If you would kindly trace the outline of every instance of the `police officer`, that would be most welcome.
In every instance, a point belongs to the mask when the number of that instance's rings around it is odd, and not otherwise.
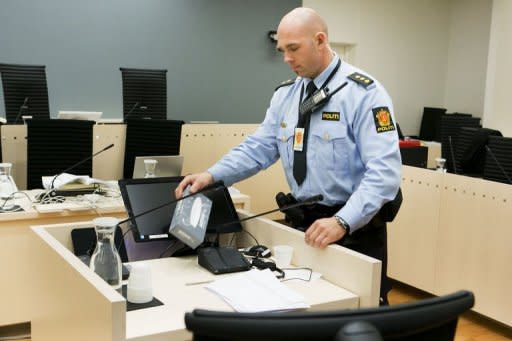
[[[298,76],[295,80],[284,83],[276,89],[262,125],[255,132],[205,172],[186,176],[176,190],[176,196],[181,197],[185,187],[190,184],[192,193],[215,181],[222,180],[227,186],[240,181],[270,166],[280,158],[293,196],[299,200],[318,194],[323,194],[323,202],[306,211],[305,242],[310,246],[324,248],[332,243],[337,243],[378,259],[382,260],[381,303],[387,303],[387,293],[390,288],[386,275],[387,259],[387,241],[385,220],[378,218],[380,209],[396,196],[400,183],[401,161],[391,99],[381,84],[366,73],[343,61],[329,47],[327,26],[324,21],[314,10],[307,8],[296,8],[282,18],[277,31],[277,48],[283,55],[284,61]],[[300,105],[313,93],[331,93],[346,82],[345,86],[328,99],[326,104],[309,114],[299,113]]]

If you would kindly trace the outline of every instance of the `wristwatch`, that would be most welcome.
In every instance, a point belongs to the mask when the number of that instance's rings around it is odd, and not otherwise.
[[[346,232],[348,235],[350,232],[350,228],[349,224],[345,222],[342,218],[338,216],[334,216],[335,219],[339,226],[343,228]]]

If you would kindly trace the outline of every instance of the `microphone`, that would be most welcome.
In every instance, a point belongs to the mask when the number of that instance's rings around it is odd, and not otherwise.
[[[29,97],[25,97],[23,104],[20,106],[19,111],[14,121],[14,124],[17,124],[18,121],[21,116],[21,115],[24,111],[28,109],[28,106],[26,105],[29,99]]]
[[[239,223],[256,218],[261,216],[280,211],[283,212],[292,209],[313,204],[323,200],[323,195],[319,194],[305,199],[303,201],[288,205],[267,211],[241,219],[217,225],[217,228]],[[219,231],[219,229],[216,230]]]
[[[486,151],[490,154],[494,161],[496,163],[507,180],[509,184],[512,184],[512,181],[505,170],[492,151],[486,144],[485,147]]]
[[[54,187],[54,182],[58,176],[62,175],[63,174],[86,162],[98,155],[114,147],[114,144],[110,144],[101,150],[86,158],[74,164],[66,169],[60,173],[54,176],[54,178],[53,178],[49,189],[52,190]]]
[[[146,110],[147,108],[147,106],[140,105],[140,102],[135,102],[135,103],[129,111],[125,116],[124,119],[128,118],[128,117],[132,116],[132,115],[137,108],[138,108],[142,110]]]
[[[453,149],[452,141],[452,137],[450,136],[448,136],[448,139],[450,151],[452,161],[453,171],[454,169],[454,174],[458,174],[456,164],[456,162]]]

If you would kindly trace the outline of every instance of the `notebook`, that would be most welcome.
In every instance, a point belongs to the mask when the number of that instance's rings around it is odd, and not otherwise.
[[[144,159],[152,159],[157,161],[155,172],[156,177],[171,177],[180,176],[182,170],[184,157],[179,155],[174,155],[170,156],[137,156],[135,159],[133,174],[133,178],[144,178],[145,172]]]

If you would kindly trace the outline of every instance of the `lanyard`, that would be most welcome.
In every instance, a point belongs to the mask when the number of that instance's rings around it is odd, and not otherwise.
[[[339,68],[341,64],[341,59],[338,59],[338,61],[335,67],[331,72],[320,88],[319,90],[324,89],[328,83],[336,73]],[[304,90],[304,82],[302,85],[300,97],[299,106],[302,102]],[[312,79],[311,81],[313,81]]]

